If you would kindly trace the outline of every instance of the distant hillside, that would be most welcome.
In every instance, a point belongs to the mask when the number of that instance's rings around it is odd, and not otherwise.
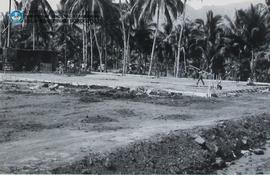
[[[231,4],[224,6],[205,6],[202,8],[197,10],[189,6],[188,5],[187,12],[187,16],[191,19],[203,18],[204,20],[206,17],[206,15],[207,11],[212,10],[213,10],[214,14],[218,14],[223,15],[221,16],[227,15],[232,18],[233,18],[235,14],[235,10],[241,9],[245,9],[249,7],[251,4],[251,3],[255,4],[260,3],[264,3],[264,0],[250,0],[250,2],[239,3]]]

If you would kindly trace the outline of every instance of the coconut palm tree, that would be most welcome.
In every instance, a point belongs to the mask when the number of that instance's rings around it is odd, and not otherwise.
[[[48,39],[48,30],[52,30],[53,24],[53,22],[55,18],[55,13],[53,9],[51,7],[47,0],[30,0],[25,2],[27,3],[22,5],[24,8],[25,16],[26,16],[25,23],[28,26],[32,26],[32,32],[33,46],[33,50],[35,50],[36,46],[36,38],[37,40],[40,35],[46,42]]]
[[[143,66],[143,72],[145,75],[147,67],[146,65],[148,60],[147,61],[147,56],[151,54],[151,49],[152,49],[151,45],[152,45],[151,35],[155,30],[155,24],[152,23],[152,24],[148,21],[140,21],[140,23],[135,27],[134,32],[134,36],[131,38],[133,42],[133,46],[139,55],[138,59],[140,59],[139,61],[140,63],[144,63],[144,65],[140,65],[142,68]]]
[[[69,49],[72,44],[74,39],[74,33],[82,32],[81,31],[81,30],[74,22],[69,19],[65,8],[64,5],[66,0],[62,0],[61,2],[60,0],[60,6],[58,6],[57,15],[58,18],[62,20],[58,22],[55,30],[56,32],[55,39],[56,37],[58,47],[63,48],[64,52],[65,67],[66,65],[67,67],[67,63],[68,47]]]
[[[151,51],[150,65],[148,74],[150,77],[152,70],[153,59],[154,57],[155,51],[157,38],[160,26],[161,16],[164,16],[166,21],[171,23],[176,19],[179,14],[183,12],[183,8],[184,6],[182,1],[180,0],[137,0],[134,6],[133,11],[139,10],[140,12],[139,21],[145,18],[156,21],[156,27],[153,39],[152,52]],[[156,19],[153,18],[157,17],[156,18]]]
[[[186,10],[187,0],[184,0],[184,7],[183,11],[182,20],[181,24],[178,25],[180,25],[180,29],[178,42],[177,49],[177,53],[176,68],[176,72],[175,77],[179,77],[179,72],[180,58],[181,50],[183,50],[181,46],[183,35],[184,30],[185,26],[186,14]]]
[[[0,21],[0,48],[2,48],[2,33],[4,29],[4,27],[2,19]]]
[[[120,19],[122,32],[123,36],[122,40],[123,40],[124,49],[123,54],[123,63],[122,74],[125,75],[127,71],[127,64],[128,58],[127,58],[129,54],[128,54],[130,46],[130,35],[131,31],[132,23],[134,23],[133,19],[134,15],[134,13],[131,13],[133,7],[135,2],[133,1],[125,1],[125,3],[122,3],[122,0],[119,0],[119,5]]]
[[[249,70],[250,72],[249,64],[245,58],[249,56],[247,44],[245,40],[244,34],[244,30],[241,23],[238,13],[236,12],[234,21],[233,21],[227,16],[225,16],[225,19],[228,25],[225,29],[226,34],[227,38],[226,44],[228,56],[230,58],[228,65],[229,65],[231,70],[227,71],[229,72],[233,72],[234,75],[233,75],[236,80],[246,80],[249,76]]]
[[[111,19],[111,16],[115,16],[115,14],[119,12],[117,10],[111,1],[105,0],[68,0],[65,4],[66,7],[73,16],[81,16],[85,14],[90,15],[93,17],[96,16],[100,16],[103,20],[103,21]],[[101,29],[101,24],[99,27],[96,23],[92,23],[90,27],[93,29],[93,34],[99,55],[100,63],[100,67],[102,67],[102,53],[101,44],[99,44],[98,38],[97,34],[99,29]],[[88,31],[88,29],[85,30]],[[102,71],[102,69],[99,70]]]
[[[195,35],[197,46],[197,48],[201,50],[202,56],[205,60],[205,64],[203,67],[209,72],[213,70],[212,67],[213,63],[218,57],[223,47],[222,39],[222,35],[221,35],[223,31],[222,26],[222,17],[219,15],[214,15],[212,10],[207,12],[207,17],[206,21],[205,21],[201,19],[196,19],[195,22],[198,26],[198,30],[196,35]]]
[[[240,80],[246,81],[249,78],[253,79],[255,75],[255,66],[257,54],[255,53],[259,53],[267,47],[267,42],[269,38],[269,14],[267,8],[263,4],[259,4],[255,6],[251,5],[249,9],[245,10],[240,10],[236,11],[235,20],[233,21],[227,17],[226,18],[228,25],[229,29],[227,35],[229,39],[228,45],[229,51],[237,60],[239,65],[239,72]]]
[[[185,19],[184,25],[181,24],[175,25],[169,37],[168,37],[175,53],[174,68],[174,76],[177,77],[178,77],[180,72],[179,68],[181,67],[180,64],[180,55],[184,55],[183,56],[184,72],[187,76],[188,71],[187,66],[187,59],[185,59],[190,57],[189,51],[190,53],[190,46],[195,43],[192,43],[193,40],[194,42],[194,36],[195,34],[198,30],[195,23],[192,21],[188,19]],[[180,39],[181,35],[183,37]],[[184,19],[184,17],[181,18]],[[178,76],[177,74],[178,71]],[[179,55],[179,59],[178,57]]]
[[[238,10],[236,15],[237,15],[238,24],[236,29],[241,36],[245,44],[245,51],[251,56],[250,63],[250,67],[251,73],[250,77],[253,81],[254,73],[254,65],[255,61],[256,53],[257,52],[262,49],[263,46],[265,46],[266,42],[269,38],[270,31],[268,30],[270,29],[269,22],[269,14],[261,4],[259,4],[255,6],[251,5],[249,9],[245,10]]]

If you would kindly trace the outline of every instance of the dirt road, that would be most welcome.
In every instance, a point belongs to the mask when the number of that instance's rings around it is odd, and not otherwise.
[[[54,91],[50,91],[47,87],[35,88],[38,84],[24,83],[1,83],[0,98],[0,172],[21,172],[25,173],[34,172],[47,172],[53,169],[82,159],[86,154],[93,153],[100,153],[126,146],[133,142],[144,139],[148,139],[156,135],[180,129],[190,129],[195,127],[213,125],[217,120],[238,119],[242,117],[256,115],[264,113],[269,113],[270,99],[270,93],[244,94],[238,97],[227,97],[214,99],[210,99],[190,97],[177,97],[173,98],[163,97],[112,98],[106,93],[107,89],[78,89],[64,87]]]

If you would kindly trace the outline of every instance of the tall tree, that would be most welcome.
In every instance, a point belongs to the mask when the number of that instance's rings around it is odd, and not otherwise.
[[[7,39],[7,46],[9,49],[10,45],[10,41],[11,29],[11,24],[10,19],[9,17],[8,24],[8,32],[7,36],[8,34]],[[9,10],[8,14],[11,14],[11,1],[13,0],[9,0]]]
[[[8,14],[0,13],[0,20],[1,18],[0,23],[0,33],[1,31],[0,36],[1,36],[0,39],[1,40],[0,43],[1,43],[0,47],[5,46],[6,46],[7,40],[7,36],[8,20]],[[4,36],[6,37],[3,37]]]
[[[23,4],[25,15],[26,17],[25,24],[29,26],[32,26],[32,32],[33,46],[33,50],[35,50],[36,46],[36,39],[40,36],[44,39],[45,43],[48,39],[48,31],[52,31],[53,23],[53,22],[55,18],[55,13],[53,9],[51,7],[47,0],[29,0],[24,2],[27,4]]]
[[[64,50],[64,58],[65,66],[67,66],[67,56],[71,54],[70,52],[68,53],[69,48],[74,44],[72,44],[74,41],[74,33],[82,32],[81,31],[81,30],[74,22],[74,20],[71,20],[69,17],[64,5],[65,4],[65,0],[61,0],[63,1],[60,1],[60,5],[58,7],[57,14],[57,18],[61,19],[62,20],[57,23],[55,31],[56,31],[56,35],[55,36],[58,47],[62,48],[59,50]]]
[[[261,4],[259,4],[255,6],[251,5],[249,9],[245,10],[238,10],[236,15],[239,21],[238,20],[237,30],[240,31],[241,35],[245,44],[246,49],[245,50],[249,53],[251,57],[250,62],[250,68],[251,72],[250,77],[253,81],[254,77],[254,72],[256,53],[260,50],[265,46],[266,42],[269,38],[270,31],[269,20],[269,14]]]
[[[79,15],[86,14],[87,14],[87,16],[91,15],[91,17],[95,17],[100,16],[104,23],[104,21],[110,18],[111,14],[113,17],[115,13],[119,13],[111,1],[105,0],[67,0],[66,4],[65,4],[67,9],[69,9],[69,12],[75,16],[75,17]],[[101,66],[102,68],[102,49],[99,43],[97,34],[100,27],[102,27],[101,23],[92,22],[91,28],[93,28],[93,34],[97,48],[99,54],[100,64],[100,71],[102,71]]]
[[[155,20],[156,24],[156,28],[153,39],[152,52],[151,51],[150,65],[148,74],[149,76],[151,75],[153,62],[155,51],[157,38],[160,26],[160,22],[161,16],[165,16],[165,18],[167,22],[171,22],[176,19],[179,14],[183,12],[183,8],[184,6],[182,1],[180,0],[137,0],[135,3],[134,10],[139,10],[140,12],[139,21],[144,18],[149,18],[147,19]]]
[[[0,21],[0,48],[2,48],[2,34],[4,27],[2,19]]]
[[[182,20],[180,26],[181,30],[180,28],[178,43],[177,48],[177,62],[176,60],[177,65],[176,65],[177,67],[175,77],[179,77],[179,72],[180,60],[180,56],[182,48],[181,46],[182,42],[183,34],[185,26],[186,14],[186,10],[187,0],[184,0],[184,8],[182,16]]]
[[[122,4],[122,0],[119,0],[119,6],[120,16],[121,26],[123,37],[123,43],[124,47],[123,52],[123,63],[122,74],[125,75],[127,71],[127,61],[130,37],[131,23],[132,19],[132,15],[131,11],[134,4],[134,1],[126,1],[126,2]]]
[[[213,72],[213,64],[216,59],[218,59],[219,55],[222,50],[223,46],[222,39],[222,17],[219,15],[214,15],[213,11],[208,11],[207,13],[207,17],[206,21],[205,21],[201,19],[196,19],[195,22],[197,23],[198,27],[198,31],[197,31],[195,36],[196,40],[197,48],[201,50],[202,56],[205,60],[205,63],[203,67],[205,69],[209,72]]]

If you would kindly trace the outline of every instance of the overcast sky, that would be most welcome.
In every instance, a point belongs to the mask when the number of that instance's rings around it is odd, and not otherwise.
[[[254,1],[252,0],[203,0],[203,2],[200,0],[189,0],[188,3],[194,8],[198,9],[202,7],[202,6],[209,5],[223,5],[235,3],[244,2],[250,3]],[[0,0],[0,12],[4,12],[8,11],[8,6],[9,0]],[[48,0],[50,4],[51,4],[54,9],[56,9],[56,6],[59,2],[59,0]],[[261,1],[264,2],[264,0]],[[13,3],[13,0],[12,1]]]

